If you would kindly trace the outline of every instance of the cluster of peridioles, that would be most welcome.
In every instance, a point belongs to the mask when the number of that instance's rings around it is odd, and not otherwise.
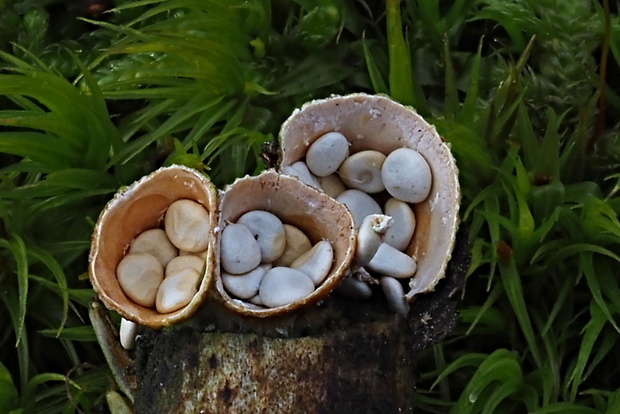
[[[417,267],[416,260],[402,251],[409,246],[415,230],[415,214],[407,203],[420,203],[428,197],[432,186],[432,175],[429,165],[418,151],[405,147],[397,149],[386,155],[379,151],[369,149],[350,154],[350,141],[341,133],[332,131],[320,136],[308,147],[305,159],[283,168],[283,172],[296,176],[307,184],[327,192],[338,201],[346,205],[352,214],[358,234],[356,253],[357,275],[364,274],[367,269],[380,276],[380,282],[390,306],[396,312],[406,315],[408,311],[408,304],[404,297],[404,288],[395,278],[408,279],[415,274]],[[372,292],[366,283],[374,283],[373,279],[367,277],[362,280],[352,276],[340,292],[361,299],[370,297]],[[381,198],[389,197],[382,207],[374,197]]]

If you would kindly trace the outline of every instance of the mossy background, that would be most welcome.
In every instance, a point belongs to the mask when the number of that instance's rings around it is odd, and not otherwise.
[[[620,25],[616,3],[605,0],[366,0],[164,0],[126,1],[0,0],[0,413],[108,412],[105,392],[115,387],[88,322],[86,304],[93,294],[85,272],[92,228],[102,208],[118,188],[165,164],[181,163],[205,172],[219,186],[264,168],[260,146],[275,139],[281,124],[294,109],[310,99],[352,92],[387,93],[425,116],[451,144],[460,169],[463,193],[462,218],[468,228],[473,256],[455,330],[441,343],[418,354],[417,413],[620,413],[620,262],[620,197],[620,137],[619,133]]]

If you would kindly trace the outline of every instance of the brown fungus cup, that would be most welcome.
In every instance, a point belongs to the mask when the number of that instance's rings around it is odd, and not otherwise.
[[[256,211],[272,213],[284,224],[295,226],[305,234],[312,244],[330,245],[333,252],[333,260],[325,277],[314,286],[311,293],[284,305],[267,307],[253,304],[250,300],[237,298],[227,290],[222,280],[224,272],[222,260],[215,284],[217,291],[225,306],[234,312],[242,315],[263,318],[288,314],[295,310],[315,303],[326,297],[339,285],[352,261],[355,248],[355,232],[351,215],[344,205],[340,204],[330,197],[306,185],[296,178],[279,174],[272,170],[268,170],[255,177],[247,176],[237,180],[225,189],[221,196],[219,225],[220,241],[220,259],[226,258],[225,234],[227,226],[240,225],[236,222],[247,213]],[[272,269],[284,269],[275,264]],[[271,278],[278,281],[279,274]],[[232,275],[233,279],[238,276]]]
[[[89,263],[89,272],[91,281],[96,292],[105,305],[127,319],[152,328],[160,328],[177,323],[190,317],[206,298],[212,284],[217,258],[217,239],[214,231],[218,218],[217,193],[212,183],[204,176],[195,170],[181,166],[172,166],[159,169],[129,186],[120,190],[106,206],[100,215],[93,234]],[[117,276],[117,269],[122,260],[127,256],[133,241],[145,232],[163,228],[166,214],[170,206],[180,200],[190,200],[203,207],[206,212],[202,229],[206,229],[206,250],[198,253],[205,264],[195,278],[190,281],[190,289],[195,289],[196,293],[188,297],[184,306],[169,312],[161,313],[153,306],[144,306],[131,299],[121,285]]]
[[[409,291],[406,295],[406,300],[412,300],[416,294],[432,291],[438,281],[444,277],[446,265],[451,256],[459,221],[460,190],[458,180],[458,170],[448,145],[437,132],[434,126],[430,125],[411,108],[402,105],[385,96],[358,93],[346,96],[336,96],[307,103],[295,111],[283,125],[280,132],[280,143],[282,154],[279,170],[285,171],[298,162],[307,160],[308,150],[315,141],[326,134],[336,132],[345,136],[349,143],[348,153],[355,154],[369,150],[377,151],[386,156],[401,148],[413,149],[425,159],[432,176],[430,190],[423,201],[410,203],[416,218],[415,232],[409,244],[403,251],[417,262],[417,270],[409,282]],[[336,152],[331,149],[325,156],[332,156]],[[371,194],[376,200],[381,196]]]

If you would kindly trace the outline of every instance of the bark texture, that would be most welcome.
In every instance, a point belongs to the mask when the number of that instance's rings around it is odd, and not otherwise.
[[[201,333],[191,329],[184,329],[162,335],[154,342],[143,370],[135,401],[137,413],[381,413],[405,413],[412,412],[414,385],[409,336],[400,334],[407,328],[403,320],[393,316],[391,321],[360,324],[354,328],[317,336],[282,338],[246,333]]]

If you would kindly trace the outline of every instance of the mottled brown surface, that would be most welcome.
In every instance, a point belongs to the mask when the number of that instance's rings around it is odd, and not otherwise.
[[[140,384],[136,397],[136,412],[141,413],[382,413],[411,412],[414,387],[410,335],[402,335],[407,329],[405,320],[395,315],[384,315],[383,321],[357,325],[349,329],[337,329],[328,334],[285,338],[265,334],[200,332],[189,326],[169,332],[161,332],[153,337],[147,352],[141,355]],[[264,328],[274,335],[285,335],[286,324],[296,321],[281,321],[281,325]],[[292,327],[292,334],[303,333]]]

